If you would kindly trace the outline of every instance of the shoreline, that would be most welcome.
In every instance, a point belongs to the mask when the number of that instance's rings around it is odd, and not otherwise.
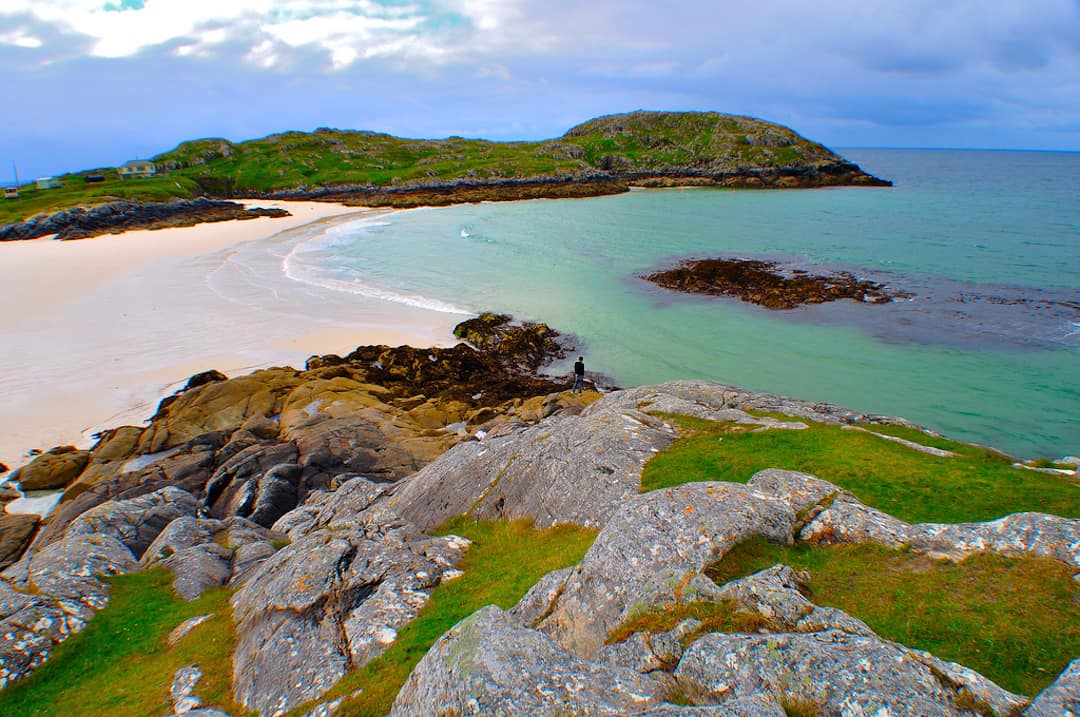
[[[93,432],[126,424],[140,425],[152,415],[159,401],[179,388],[193,374],[214,368],[231,376],[274,365],[302,365],[310,355],[349,353],[360,344],[417,345],[426,346],[452,343],[452,323],[417,309],[364,298],[368,316],[352,321],[323,320],[312,305],[307,316],[249,306],[216,293],[207,279],[245,244],[264,243],[295,231],[300,236],[332,226],[390,214],[391,210],[348,207],[337,203],[272,200],[243,200],[246,206],[286,208],[293,216],[204,223],[189,227],[133,231],[66,242],[42,239],[0,243],[0,283],[8,297],[0,313],[0,391],[0,461],[13,470],[29,461],[28,451],[63,445],[90,446]]]

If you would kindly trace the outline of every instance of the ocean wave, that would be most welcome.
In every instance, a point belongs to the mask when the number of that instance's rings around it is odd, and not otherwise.
[[[331,249],[355,243],[358,238],[358,230],[362,236],[368,228],[390,226],[391,222],[372,220],[363,220],[333,227],[294,246],[281,261],[282,274],[289,280],[306,285],[409,306],[436,312],[470,316],[473,312],[437,299],[379,288],[364,283],[357,279],[338,279],[326,275],[326,269],[321,261],[305,260],[304,255],[321,253]]]

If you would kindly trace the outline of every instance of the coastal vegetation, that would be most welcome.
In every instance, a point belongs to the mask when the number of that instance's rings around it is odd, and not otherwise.
[[[850,491],[862,502],[909,522],[938,522],[949,523],[992,520],[1014,512],[1035,511],[1080,518],[1080,488],[1066,478],[1012,467],[1014,460],[995,451],[934,436],[900,425],[876,425],[861,431],[784,416],[773,416],[810,424],[807,429],[752,432],[753,427],[729,422],[714,422],[682,416],[670,416],[683,430],[679,441],[646,465],[642,479],[642,492],[695,481],[722,481],[744,483],[756,472],[771,467],[810,473]],[[882,438],[874,432],[955,453],[947,457],[929,455]]]
[[[457,137],[434,140],[407,139],[375,132],[321,128],[313,132],[286,132],[239,143],[220,138],[191,140],[153,158],[161,174],[155,177],[121,180],[115,172],[99,170],[62,175],[60,188],[37,190],[31,184],[20,188],[22,198],[0,202],[0,227],[43,213],[133,199],[145,203],[205,196],[216,198],[249,197],[304,198],[400,205],[540,196],[578,196],[625,191],[627,184],[720,184],[725,186],[786,187],[843,184],[884,184],[822,146],[783,126],[752,118],[709,112],[637,112],[589,120],[556,139],[527,142],[498,142]],[[104,181],[86,182],[88,174],[103,175]]]
[[[205,703],[216,705],[238,716],[252,714],[233,701],[231,692],[232,656],[236,640],[229,598],[232,591],[223,588],[209,591],[195,601],[186,602],[172,591],[173,574],[160,568],[114,577],[109,604],[95,616],[84,631],[61,644],[45,666],[26,679],[0,691],[0,715],[82,715],[86,717],[138,717],[148,714],[165,714],[170,710],[169,691],[175,671],[187,665],[198,664],[204,673],[197,691]],[[473,541],[460,566],[463,575],[436,588],[418,617],[403,630],[388,651],[359,670],[346,675],[326,698],[349,696],[340,714],[384,716],[412,668],[439,636],[462,618],[491,603],[509,609],[547,572],[578,563],[595,537],[595,531],[570,525],[536,531],[528,520],[476,522],[459,516],[433,532],[440,534],[455,534]],[[167,640],[169,633],[187,618],[207,614],[212,617],[171,646]],[[304,715],[312,706],[298,707],[289,714]]]
[[[56,647],[54,655],[40,670],[0,691],[0,716],[12,717],[28,715],[138,717],[149,714],[167,714],[171,708],[169,693],[175,671],[196,661],[204,672],[199,691],[205,701],[224,707],[238,716],[247,714],[231,700],[230,678],[235,633],[228,601],[230,590],[220,589],[208,591],[195,601],[186,602],[172,591],[173,574],[159,568],[110,578],[112,585],[109,604],[94,617],[83,631]],[[207,614],[212,616],[172,646],[168,642],[169,632],[189,618]]]
[[[1080,652],[1080,590],[1068,565],[1048,558],[1030,557],[1014,558],[991,554],[976,554],[958,563],[934,559],[925,555],[868,544],[813,547],[805,544],[783,546],[758,538],[742,543],[706,572],[719,585],[781,563],[810,574],[806,586],[814,604],[841,609],[863,621],[882,637],[973,668],[1012,692],[1033,696],[1047,686]],[[736,618],[723,615],[729,623]]]

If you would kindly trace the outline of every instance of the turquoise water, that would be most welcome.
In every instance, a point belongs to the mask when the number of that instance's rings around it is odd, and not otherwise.
[[[1021,456],[1059,456],[1080,451],[1080,154],[963,151],[853,150],[843,153],[870,172],[896,181],[892,189],[853,188],[804,191],[651,190],[594,199],[485,204],[403,212],[300,245],[290,256],[290,277],[348,291],[373,291],[438,310],[496,310],[547,323],[580,338],[588,367],[625,386],[682,378],[705,378],[909,419],[966,440],[989,444]],[[777,313],[731,300],[681,295],[654,287],[637,277],[684,257],[722,255],[778,257],[805,266],[849,268],[913,292],[913,300],[885,308],[847,302]]]

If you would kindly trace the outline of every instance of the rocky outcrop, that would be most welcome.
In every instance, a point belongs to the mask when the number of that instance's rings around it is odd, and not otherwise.
[[[200,223],[264,217],[280,217],[291,216],[286,210],[258,208],[246,209],[238,203],[201,197],[192,200],[176,199],[165,202],[142,202],[130,200],[118,200],[90,207],[76,207],[49,214],[42,214],[23,221],[0,226],[0,241],[31,239],[52,235],[61,240],[81,239],[112,233],[120,233],[125,231],[192,226]]]
[[[0,572],[0,687],[25,676],[41,665],[50,655],[54,646],[84,627],[86,623],[108,600],[108,589],[101,576],[125,573],[138,568],[137,558],[173,518],[195,514],[197,503],[191,495],[172,486],[156,492],[126,501],[112,501],[99,506],[72,521],[60,540],[51,543]]]
[[[673,268],[647,274],[643,278],[662,287],[684,292],[717,296],[729,296],[770,309],[790,309],[809,304],[817,304],[846,299],[872,304],[883,304],[910,296],[873,281],[861,279],[846,271],[825,275],[812,274],[802,269],[782,270],[777,263],[758,260],[715,258],[685,261]]]
[[[195,600],[207,589],[227,585],[236,586],[243,583],[268,558],[276,552],[275,544],[285,537],[250,521],[233,516],[225,520],[204,519],[188,516],[175,519],[161,532],[141,557],[141,564],[145,566],[161,565],[174,573],[173,587],[180,596],[187,600]]]
[[[430,528],[464,512],[477,519],[532,518],[541,529],[565,521],[593,527],[603,525],[617,505],[639,491],[642,466],[659,451],[669,446],[676,436],[675,429],[663,421],[641,412],[607,408],[603,399],[584,410],[579,416],[560,415],[503,436],[487,437],[481,442],[463,443],[395,487],[394,504],[403,516],[424,528]]]
[[[239,637],[234,659],[234,691],[237,701],[264,714],[281,714],[297,704],[320,697],[348,670],[358,668],[384,651],[395,640],[398,630],[413,619],[427,601],[429,592],[444,578],[460,574],[453,570],[469,542],[455,537],[430,538],[389,514],[363,518],[353,511],[379,495],[379,489],[364,479],[357,477],[340,488],[341,496],[318,497],[317,504],[279,522],[279,527],[288,528],[295,540],[269,559],[231,599]]]
[[[906,547],[935,556],[958,560],[975,553],[994,552],[1006,555],[1035,555],[1048,557],[1068,564],[1080,572],[1080,520],[1038,513],[1017,513],[990,522],[958,524],[908,524],[892,516],[860,503],[852,497],[844,495],[839,497],[800,532],[799,540],[822,544],[872,542],[895,548]]]
[[[91,454],[87,451],[77,449],[73,446],[59,446],[39,455],[30,463],[14,472],[11,477],[12,482],[18,482],[23,491],[48,490],[64,488],[77,478],[90,461]]]
[[[674,603],[717,598],[720,589],[702,571],[741,541],[757,535],[788,544],[793,541],[801,521],[799,517],[831,498],[838,490],[835,486],[805,474],[781,471],[762,471],[744,485],[725,483],[693,483],[639,495],[624,501],[609,520],[579,566],[572,571],[539,626],[576,655],[594,658],[611,630],[630,617]]]
[[[971,713],[959,700],[961,693],[926,665],[911,658],[909,653],[875,637],[854,635],[841,631],[826,631],[803,634],[786,633],[765,635],[729,634],[710,634],[697,639],[684,653],[674,674],[680,687],[691,700],[701,703],[719,703],[746,695],[767,694],[779,703],[782,699],[813,705],[821,714],[885,714],[910,717],[960,717]]]
[[[394,703],[390,717],[408,717],[445,713],[481,717],[514,717],[525,714],[541,717],[567,714],[590,715],[639,714],[660,706],[667,691],[665,684],[631,670],[575,658],[542,633],[522,627],[511,616],[494,606],[488,606],[461,622],[441,637],[416,666]]]

